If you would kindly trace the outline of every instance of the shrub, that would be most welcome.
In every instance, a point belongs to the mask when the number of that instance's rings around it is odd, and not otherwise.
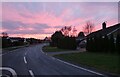
[[[67,37],[69,36],[62,38],[58,41],[58,43],[57,47],[63,49],[68,49],[75,50],[77,47],[77,45],[75,37]]]

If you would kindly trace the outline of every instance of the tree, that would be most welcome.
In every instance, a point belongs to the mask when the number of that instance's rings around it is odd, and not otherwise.
[[[64,36],[61,31],[56,31],[51,37],[52,43],[51,41],[51,46],[57,46],[58,45],[58,41]]]
[[[103,47],[104,45],[103,50],[105,52],[109,52],[109,40],[107,35],[105,35],[103,39]]]
[[[78,37],[85,37],[84,32],[79,32],[78,35]]]
[[[90,34],[93,30],[94,28],[94,24],[92,22],[88,21],[87,20],[85,27],[84,25],[83,30],[86,35]]]
[[[76,37],[77,31],[77,30],[74,25],[74,28],[73,28],[71,36],[74,37]]]
[[[75,37],[72,37],[66,36],[64,37],[58,41],[58,48],[64,49],[68,49],[75,50],[77,47],[77,45]]]
[[[86,49],[88,52],[89,50],[90,46],[89,48],[90,44],[89,38],[87,38]]]
[[[62,32],[64,36],[69,36],[71,31],[71,26],[66,26],[62,28],[61,31]]]
[[[6,32],[2,32],[2,37],[7,38],[8,37],[8,33]]]
[[[2,32],[2,48],[10,47],[11,45],[11,41],[8,37],[7,39],[8,36],[8,33],[6,32]]]
[[[116,42],[116,49],[117,53],[119,53],[120,55],[120,35],[118,34],[117,33]]]
[[[109,43],[109,50],[112,54],[115,50],[115,46],[113,34],[110,36]]]

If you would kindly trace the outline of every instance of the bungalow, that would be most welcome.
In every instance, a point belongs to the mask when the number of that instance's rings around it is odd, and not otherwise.
[[[105,21],[102,25],[103,28],[102,29],[92,33],[87,36],[87,43],[86,47],[87,51],[94,52],[99,52],[114,53],[119,53],[120,49],[120,23],[114,25],[106,28],[106,24]]]
[[[91,33],[85,37],[79,37],[75,40],[79,41],[77,40],[81,41],[79,43],[79,47],[85,47],[87,42],[86,39],[87,38],[101,37],[103,38],[107,35],[109,39],[112,34],[114,38],[114,43],[116,41],[116,37],[118,33],[120,36],[120,23],[114,25],[109,27],[106,27],[106,23],[104,22],[102,25],[102,29],[99,30]]]
[[[101,35],[103,39],[106,34],[108,37],[109,39],[112,34],[114,38],[116,41],[116,37],[118,33],[120,36],[120,23],[114,25],[107,28],[106,29],[106,24],[105,21],[102,25],[102,29],[91,33],[92,34],[87,35],[87,39],[88,38],[101,37]]]
[[[6,38],[11,40],[10,41],[13,43],[14,42],[20,42],[18,41],[24,42],[24,38],[16,37],[10,37]]]

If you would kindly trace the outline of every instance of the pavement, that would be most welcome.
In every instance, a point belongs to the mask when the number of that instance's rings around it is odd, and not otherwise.
[[[42,51],[42,46],[43,48],[44,44],[38,44],[40,45],[35,45],[27,47],[21,48],[11,51],[8,53],[7,53],[0,55],[0,58],[2,58],[2,67],[0,67],[0,70],[2,70],[2,74],[5,75],[11,75],[11,74],[18,77],[24,76],[27,77],[25,76],[31,77],[35,77],[39,76],[38,77],[42,75],[56,75],[62,77],[60,76],[66,75],[70,76],[71,75],[75,76],[75,75],[79,77],[80,76],[93,76],[91,77],[96,76],[94,77],[100,76],[104,77],[105,75],[92,70],[87,69],[71,64],[55,58],[48,55]],[[6,73],[7,70],[10,73]]]

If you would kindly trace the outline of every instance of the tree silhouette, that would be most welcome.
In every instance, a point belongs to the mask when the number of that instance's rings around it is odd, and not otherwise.
[[[114,52],[115,51],[115,47],[114,38],[113,33],[110,37],[109,42],[109,49],[110,53]]]
[[[51,37],[52,42],[51,43],[52,46],[57,46],[58,45],[58,41],[64,36],[61,31],[56,31]]]
[[[71,26],[66,26],[62,28],[61,31],[62,32],[64,36],[69,36],[71,31]]]
[[[8,38],[8,33],[6,32],[2,32],[2,37],[6,38],[7,36]]]
[[[116,42],[116,49],[117,53],[119,53],[120,55],[120,35],[118,34],[117,33]]]
[[[79,32],[78,35],[78,37],[85,37],[84,32]]]
[[[88,21],[87,20],[85,27],[84,25],[83,30],[86,35],[90,34],[93,30],[94,28],[94,24],[92,22]]]

